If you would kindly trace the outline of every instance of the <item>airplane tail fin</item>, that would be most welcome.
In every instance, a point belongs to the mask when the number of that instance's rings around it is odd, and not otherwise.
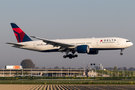
[[[22,32],[24,31],[15,24],[16,23],[11,23],[11,26],[13,30],[15,35],[18,42],[23,42],[32,41],[32,39],[26,34],[24,33],[26,32]]]

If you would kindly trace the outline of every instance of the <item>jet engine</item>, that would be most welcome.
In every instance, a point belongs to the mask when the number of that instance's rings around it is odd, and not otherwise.
[[[90,50],[90,52],[86,54],[98,54],[98,50]]]
[[[76,47],[76,51],[79,53],[89,53],[90,49],[89,51],[89,46],[87,45],[80,45]]]

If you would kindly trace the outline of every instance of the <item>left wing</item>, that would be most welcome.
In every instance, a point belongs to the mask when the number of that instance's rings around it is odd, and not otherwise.
[[[30,37],[35,38],[41,40],[47,44],[54,45],[52,46],[56,47],[60,46],[61,50],[63,48],[67,49],[65,48],[71,48],[69,49],[75,48],[75,45],[68,44],[54,41],[41,38],[33,36]]]

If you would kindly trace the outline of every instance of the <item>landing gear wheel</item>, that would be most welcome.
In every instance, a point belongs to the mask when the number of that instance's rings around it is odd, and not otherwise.
[[[70,54],[68,55],[63,55],[63,59],[64,58],[70,57],[68,58],[71,59],[79,56],[77,54],[73,55],[75,54]]]
[[[64,55],[63,58],[66,58],[66,55]]]
[[[120,55],[123,55],[123,53],[120,53]]]
[[[71,54],[69,54],[69,59],[72,59],[73,57],[73,55]]]
[[[75,53],[74,57],[78,57],[77,53],[76,55]]]

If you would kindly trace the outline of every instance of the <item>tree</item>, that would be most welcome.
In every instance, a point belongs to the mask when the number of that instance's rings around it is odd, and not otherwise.
[[[115,72],[117,69],[117,67],[115,65],[114,68]]]
[[[122,67],[122,70],[126,71],[127,69],[128,71],[127,67]]]
[[[127,70],[132,71],[135,69],[132,67],[131,67]]]
[[[39,69],[39,67],[34,67],[37,69]]]
[[[42,69],[46,69],[46,67],[42,67]]]
[[[61,67],[61,69],[65,69],[65,67]]]
[[[121,66],[120,68],[119,66],[118,70],[122,70]]]
[[[57,66],[55,67],[53,68],[55,69],[59,69],[59,67]]]
[[[113,70],[115,68],[110,67],[108,67],[104,69],[108,70]]]
[[[79,67],[79,69],[83,69],[83,67]]]
[[[35,68],[35,64],[33,63],[31,59],[24,59],[23,61],[22,59],[21,66],[24,68]]]

